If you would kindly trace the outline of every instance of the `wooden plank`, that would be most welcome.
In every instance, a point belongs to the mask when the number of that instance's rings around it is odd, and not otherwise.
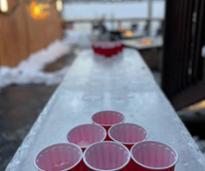
[[[24,33],[26,32],[25,22],[24,17],[23,10],[22,6],[18,6],[20,7],[15,11],[15,13],[8,15],[10,16],[5,16],[0,14],[0,30],[1,36],[0,40],[1,44],[0,49],[0,55],[1,61],[0,65],[5,65],[14,66],[20,59],[20,58],[24,57],[28,55],[27,41],[26,36]]]
[[[185,19],[186,21],[186,30],[185,35],[186,33],[185,38],[186,36],[185,43],[186,43],[184,48],[186,49],[185,52],[186,60],[184,62],[184,77],[183,84],[184,86],[189,85],[190,85],[190,82],[189,67],[191,55],[191,40],[192,36],[191,38],[192,32],[192,22],[193,12],[193,8],[194,0],[189,0],[191,1],[187,1],[188,4],[187,11],[188,9],[187,14]]]
[[[180,73],[178,72],[180,59],[179,58],[179,53],[178,48],[180,44],[180,35],[181,33],[179,32],[180,26],[180,19],[179,17],[181,9],[181,5],[182,1],[172,0],[167,0],[166,7],[166,15],[165,26],[164,45],[163,66],[162,71],[163,69],[162,76],[162,87],[168,96],[168,97],[174,94],[179,88],[179,75]],[[175,4],[177,1],[178,5],[176,6]]]

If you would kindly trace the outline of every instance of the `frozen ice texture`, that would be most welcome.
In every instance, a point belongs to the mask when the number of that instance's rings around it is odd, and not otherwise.
[[[33,164],[35,157],[42,148],[55,143],[60,143],[67,142],[66,138],[67,132],[75,126],[85,123],[92,123],[91,118],[92,114],[101,110],[114,110],[124,113],[127,122],[133,122],[144,127],[148,132],[150,140],[160,141],[169,145],[175,149],[179,154],[179,161],[176,167],[176,171],[205,171],[205,159],[198,147],[181,121],[167,99],[162,92],[154,80],[152,75],[148,68],[137,51],[126,49],[122,55],[108,59],[93,56],[92,51],[88,50],[81,53],[75,60],[68,72],[64,80],[53,95],[19,148],[13,159],[7,167],[7,171],[35,171]]]

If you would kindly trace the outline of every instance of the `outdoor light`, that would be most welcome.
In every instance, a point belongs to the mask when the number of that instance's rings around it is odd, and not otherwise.
[[[49,2],[44,1],[40,1],[32,0],[30,4],[29,5],[29,11],[32,18],[38,20],[42,20],[46,19],[49,15],[49,12],[50,6]]]
[[[0,13],[3,14],[9,14],[15,11],[16,7],[17,7],[19,2],[17,1],[19,0],[0,0]]]
[[[59,13],[60,12],[63,10],[63,1],[61,0],[57,0],[56,3],[56,9]]]
[[[8,12],[8,1],[6,0],[0,0],[0,9],[2,13],[4,13]]]

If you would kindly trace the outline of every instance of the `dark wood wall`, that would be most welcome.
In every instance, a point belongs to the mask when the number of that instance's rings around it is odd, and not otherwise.
[[[61,21],[60,17],[57,11],[56,12],[55,4],[51,4],[50,14],[48,18],[44,20],[34,20],[30,15],[28,11],[28,4],[23,0],[19,0],[19,5],[15,12],[7,15],[0,14],[0,66],[4,65],[7,66],[14,66],[24,59],[28,57],[31,53],[39,50],[40,49],[44,48],[50,44],[53,41],[61,37],[62,34]]]
[[[162,86],[164,91],[177,110],[205,98],[205,73],[203,73],[205,66],[205,60],[202,55],[202,48],[205,44],[205,0],[167,0],[166,15],[166,21],[164,43],[163,71]]]

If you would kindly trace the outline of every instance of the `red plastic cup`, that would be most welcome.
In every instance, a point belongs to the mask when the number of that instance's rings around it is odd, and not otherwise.
[[[48,147],[42,150],[37,156],[34,163],[36,168],[40,171],[67,171],[72,169],[72,171],[83,171],[85,170],[83,166],[82,157],[82,150],[77,145],[69,143],[70,144],[66,143],[68,144],[62,143],[64,144],[55,144]]]
[[[115,46],[116,51],[115,49],[115,54],[118,54],[122,52],[124,47],[122,43],[120,42],[116,42],[116,48]]]
[[[176,151],[169,146],[165,144],[159,143],[161,142],[149,141],[145,141],[134,145],[131,150],[131,154],[133,163],[132,166],[132,170],[149,171],[174,171],[175,166],[178,159],[178,155]]]
[[[118,54],[118,53],[122,52],[122,43],[120,42],[114,42],[104,41],[101,41],[97,42],[93,42],[92,47],[93,50],[95,54],[101,55],[107,58],[109,58],[113,56]]]
[[[121,123],[124,121],[124,115],[122,113],[114,111],[103,111],[95,113],[92,117],[93,122],[101,125],[102,126],[108,131],[108,129],[112,126],[116,124]]]
[[[108,141],[106,142],[97,143],[93,145],[92,145],[85,150],[84,156],[83,160],[85,164],[90,170],[95,171],[121,171],[125,169],[128,164],[130,160],[130,155],[129,151],[126,147],[119,143],[115,142]]]
[[[67,139],[68,141],[77,145],[81,147],[83,150],[92,144],[99,142],[100,142],[104,141],[107,135],[106,130],[101,126],[97,124],[83,124],[85,125],[81,125],[74,128],[67,134]]]
[[[121,124],[117,124],[111,127],[108,132],[108,135],[111,140],[119,142],[126,146],[129,149],[135,144],[139,142],[145,141],[147,137],[147,131],[142,127],[138,125],[130,123],[119,123]]]

